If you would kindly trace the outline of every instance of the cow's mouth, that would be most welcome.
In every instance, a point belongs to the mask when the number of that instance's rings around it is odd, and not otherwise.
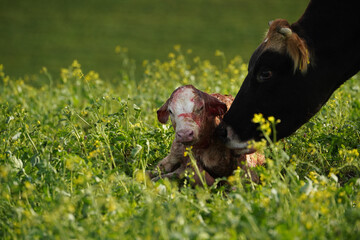
[[[224,143],[227,148],[233,150],[237,154],[248,154],[252,153],[256,151],[256,149],[255,149],[248,144],[250,140],[244,141],[240,140],[234,131],[230,126],[226,126],[225,124],[221,124],[216,130],[216,134],[220,140]]]
[[[256,152],[256,149],[250,146],[248,142],[249,141],[243,141],[229,140],[229,141],[225,143],[226,147],[234,151],[235,154],[250,154]]]

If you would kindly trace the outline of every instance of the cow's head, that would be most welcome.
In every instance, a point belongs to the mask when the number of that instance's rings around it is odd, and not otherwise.
[[[188,85],[177,88],[166,102],[157,112],[158,120],[162,123],[166,123],[170,115],[172,125],[176,133],[176,140],[185,145],[194,145],[208,134],[210,129],[214,130],[215,126],[208,124],[214,123],[214,118],[225,113],[227,109],[227,106],[216,98],[195,88],[191,85]]]
[[[258,140],[261,136],[257,125],[251,121],[256,113],[262,113],[265,117],[272,116],[282,121],[277,125],[276,134],[278,139],[289,135],[292,133],[312,116],[318,110],[320,106],[311,106],[311,100],[306,95],[315,89],[308,89],[310,85],[305,79],[307,74],[311,71],[310,56],[307,45],[304,39],[300,38],[298,34],[292,30],[288,22],[282,19],[278,19],[269,23],[270,26],[264,40],[253,54],[250,60],[248,70],[248,74],[242,86],[229,110],[225,115],[223,121],[218,128],[218,134],[225,138],[230,148],[240,148],[246,146],[245,142],[252,139]]]

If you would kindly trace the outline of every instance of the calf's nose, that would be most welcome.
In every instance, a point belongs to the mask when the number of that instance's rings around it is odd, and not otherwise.
[[[194,140],[194,131],[190,129],[182,129],[184,130],[180,130],[176,132],[176,140],[182,143],[190,142]]]

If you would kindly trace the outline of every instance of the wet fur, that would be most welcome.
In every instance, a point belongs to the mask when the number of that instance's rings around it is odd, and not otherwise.
[[[203,126],[201,128],[198,141],[193,146],[192,151],[197,163],[199,169],[204,172],[207,185],[213,185],[215,178],[230,176],[237,167],[240,167],[246,171],[248,177],[258,183],[258,176],[248,167],[258,165],[264,163],[264,156],[256,153],[247,155],[237,155],[231,150],[227,148],[219,139],[214,136],[214,132],[226,111],[230,106],[233,101],[233,96],[223,95],[215,93],[210,95],[199,90],[190,85],[176,89],[163,106],[157,112],[159,121],[165,124],[169,116],[168,108],[176,95],[182,88],[192,88],[197,98],[205,100],[205,110],[201,117]],[[191,170],[190,161],[189,157],[184,155],[186,146],[174,139],[169,155],[159,162],[158,167],[161,171],[161,175],[152,179],[157,180],[160,178],[181,178],[186,170]],[[195,184],[201,185],[199,178],[195,173]],[[176,126],[173,126],[175,130],[176,132]]]

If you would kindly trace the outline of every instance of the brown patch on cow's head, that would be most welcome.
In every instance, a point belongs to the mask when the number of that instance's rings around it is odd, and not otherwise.
[[[282,19],[278,19],[273,21],[269,22],[269,29],[267,33],[264,41],[265,49],[271,49],[281,53],[286,53],[292,58],[294,65],[294,73],[298,68],[302,73],[306,73],[308,65],[310,64],[310,58],[308,49],[305,40],[299,37],[297,33],[293,32],[290,27],[290,25],[287,20]]]

